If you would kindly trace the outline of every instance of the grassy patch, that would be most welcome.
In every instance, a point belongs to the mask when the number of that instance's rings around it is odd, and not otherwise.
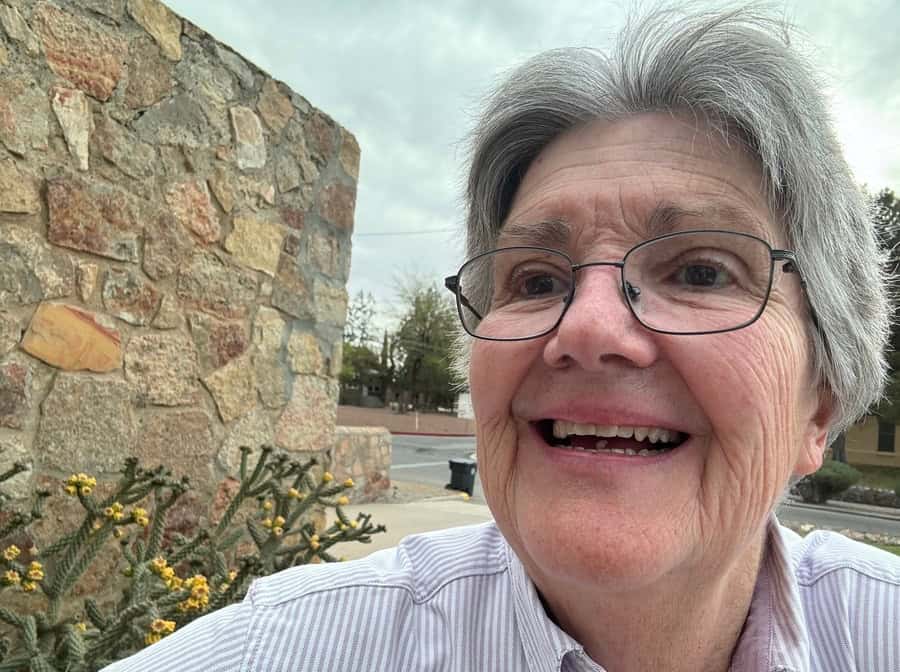
[[[858,485],[876,488],[880,488],[892,490],[900,481],[900,468],[864,465],[852,465],[856,469],[862,473],[862,477]]]

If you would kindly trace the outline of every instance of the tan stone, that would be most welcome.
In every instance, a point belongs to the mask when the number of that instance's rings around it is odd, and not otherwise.
[[[87,303],[96,289],[99,272],[99,265],[87,262],[76,262],[75,270],[78,292],[82,302]]]
[[[40,44],[33,31],[29,28],[27,23],[15,7],[4,4],[0,4],[0,23],[9,37],[13,40],[21,43],[27,53],[31,56],[37,56],[40,52]]]
[[[175,477],[188,476],[191,480],[191,486],[208,494],[213,493],[215,477],[213,466],[215,450],[211,419],[202,410],[153,410],[143,415],[138,436],[138,444],[141,448],[141,462],[147,469],[162,465],[172,470]]]
[[[345,129],[341,128],[341,147],[339,157],[340,163],[346,174],[356,181],[359,179],[360,154],[360,148],[354,136]]]
[[[224,423],[228,423],[244,414],[255,406],[257,396],[256,389],[257,385],[254,368],[250,356],[244,356],[233,360],[204,378],[203,383],[209,391],[215,402],[221,418]]]
[[[139,140],[135,134],[103,113],[97,116],[95,128],[92,138],[95,152],[99,151],[103,157],[126,175],[136,179],[146,178],[153,174],[157,161],[156,152],[153,146]]]
[[[294,373],[320,375],[323,370],[323,359],[317,338],[312,333],[295,331],[291,334],[288,344],[288,362],[291,369]]]
[[[322,217],[340,230],[351,232],[353,228],[356,192],[355,186],[347,185],[340,183],[331,183],[322,189],[319,196],[319,210]]]
[[[246,216],[235,216],[232,231],[225,241],[225,247],[240,263],[273,276],[276,272],[285,232],[279,226],[254,217]]]
[[[276,424],[275,433],[275,442],[277,446],[289,451],[318,452],[329,449],[334,445],[334,438],[338,389],[337,383],[329,379],[306,375],[300,375],[295,378],[291,398]]]
[[[8,63],[8,52],[6,48],[3,44],[0,44],[0,67],[5,67]]]
[[[338,341],[333,344],[330,358],[328,362],[328,374],[333,377],[338,377],[342,367],[342,341]]]
[[[197,349],[200,367],[203,373],[219,368],[243,354],[248,349],[249,341],[244,324],[236,321],[223,321],[201,313],[192,313],[188,318],[191,333]]]
[[[294,108],[289,98],[280,91],[277,83],[271,79],[267,79],[263,85],[258,101],[257,108],[265,123],[276,133],[280,132],[294,113]]]
[[[54,87],[51,92],[51,105],[63,131],[64,136],[70,152],[75,159],[79,170],[86,171],[89,167],[89,142],[91,133],[93,129],[93,121],[89,104],[85,95],[82,91],[60,87]]]
[[[348,300],[347,291],[342,287],[334,287],[318,279],[314,282],[314,300],[316,308],[316,318],[318,322],[343,327],[346,321],[346,316]]]
[[[132,17],[156,40],[165,56],[173,61],[179,61],[183,55],[180,40],[182,29],[181,21],[179,17],[158,0],[128,0],[128,10]]]
[[[152,326],[157,329],[164,330],[177,329],[182,323],[182,315],[176,298],[171,293],[163,296],[156,316],[153,321]]]
[[[249,312],[257,297],[258,289],[258,282],[252,273],[226,263],[216,255],[197,251],[179,270],[176,287],[178,297],[184,307],[197,309],[227,319],[235,319],[243,317]]]
[[[102,294],[103,305],[109,313],[124,321],[137,326],[143,326],[148,324],[152,321],[158,310],[161,299],[159,291],[150,283],[131,270],[111,268],[106,272]]]
[[[255,168],[262,168],[266,162],[266,145],[261,124],[256,114],[249,108],[242,106],[230,107],[230,113],[236,148],[236,160],[238,167],[242,169]]]
[[[230,174],[224,166],[217,164],[214,170],[214,174],[208,180],[209,186],[222,208],[226,213],[230,213],[235,205],[236,193],[235,183]]]
[[[174,87],[172,64],[163,58],[157,45],[150,38],[143,37],[133,41],[131,46],[130,53],[128,84],[126,88],[124,101],[127,106],[133,109],[146,108],[156,104],[172,93]]]
[[[41,200],[38,181],[37,177],[19,168],[14,160],[0,161],[0,212],[28,214],[35,214],[41,211]]]
[[[48,65],[57,75],[66,79],[85,92],[101,101],[107,100],[115,89],[121,76],[127,53],[126,42],[122,38],[112,35],[98,23],[72,15],[49,3],[41,2],[35,10],[32,21],[36,31],[42,42]]]
[[[269,417],[268,412],[257,407],[236,420],[227,430],[226,436],[218,452],[217,461],[220,467],[227,473],[237,476],[239,472],[241,457],[241,446],[249,447],[253,451],[248,460],[248,465],[252,466],[255,459],[259,454],[259,446],[266,444],[272,444],[274,435],[273,424]]]
[[[7,149],[18,156],[27,156],[31,150],[45,151],[48,147],[50,105],[45,91],[39,83],[29,77],[16,76],[0,78],[0,89],[4,94],[0,99],[0,140]]]
[[[166,192],[165,197],[177,220],[186,228],[191,231],[204,243],[212,243],[218,241],[221,236],[221,227],[216,211],[212,204],[206,182],[198,179],[176,183],[170,186]]]
[[[158,334],[152,333],[132,337],[125,352],[125,369],[126,379],[135,383],[144,400],[152,404],[167,406],[174,406],[190,404],[196,401],[198,371],[196,354],[192,343],[185,335],[174,333]]]
[[[43,237],[29,227],[5,225],[3,229],[3,240],[0,244],[0,308],[33,304],[42,300],[67,297],[74,293],[74,272],[71,259],[66,253],[46,243]]]
[[[21,320],[15,316],[0,310],[0,357],[4,356],[16,348],[22,336],[23,330]]]
[[[158,281],[170,276],[180,269],[190,259],[195,244],[189,232],[175,219],[174,215],[166,211],[161,211],[146,221],[143,266],[145,273],[153,279]]]
[[[69,371],[83,371],[106,372],[120,369],[122,364],[122,354],[121,337],[118,331],[112,328],[98,315],[71,305],[50,303],[43,303],[37,309],[24,336],[21,347],[29,354],[55,367]]]

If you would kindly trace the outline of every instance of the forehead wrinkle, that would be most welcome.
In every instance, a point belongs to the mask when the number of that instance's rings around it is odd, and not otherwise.
[[[560,249],[566,249],[571,238],[571,226],[567,220],[560,218],[541,219],[537,222],[527,221],[517,221],[509,223],[503,227],[498,238],[497,247],[503,247],[521,245],[537,245]]]

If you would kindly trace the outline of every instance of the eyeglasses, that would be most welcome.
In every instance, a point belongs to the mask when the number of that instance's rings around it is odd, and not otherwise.
[[[757,320],[764,310],[771,291],[776,263],[784,273],[799,273],[793,251],[774,249],[765,241],[751,234],[719,230],[693,230],[668,234],[642,242],[629,250],[621,261],[604,261],[576,264],[563,252],[543,247],[521,246],[496,249],[467,260],[456,275],[445,278],[445,286],[455,294],[459,316],[466,331],[477,339],[511,341],[540,338],[558,327],[576,295],[576,272],[594,266],[612,266],[620,269],[622,295],[633,316],[647,329],[664,334],[695,335],[725,332],[745,328]]]

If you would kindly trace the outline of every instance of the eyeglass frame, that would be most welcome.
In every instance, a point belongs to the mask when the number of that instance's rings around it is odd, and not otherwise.
[[[642,327],[656,333],[678,336],[689,336],[725,333],[745,328],[756,322],[767,307],[774,280],[776,262],[785,262],[781,268],[783,272],[797,275],[809,308],[812,322],[824,341],[825,335],[821,329],[814,309],[806,292],[807,285],[800,272],[794,251],[774,248],[765,240],[753,234],[721,229],[693,229],[665,234],[641,242],[629,249],[620,261],[599,261],[576,264],[568,254],[556,249],[539,246],[515,246],[499,248],[482,253],[465,261],[457,273],[444,279],[444,286],[455,295],[458,315],[464,330],[472,337],[487,341],[510,342],[538,339],[549,334],[559,327],[574,299],[577,287],[576,272],[585,268],[597,266],[611,266],[619,268],[620,273],[622,297],[630,312]],[[629,283],[625,281],[624,269],[629,256],[641,248],[665,239],[694,233],[723,233],[740,236],[758,241],[768,248],[770,256],[769,278],[765,295],[757,312],[752,319],[736,326],[717,330],[684,332],[659,329],[646,324],[637,313],[629,297]],[[502,250],[530,250],[554,253],[566,259],[570,263],[571,288],[564,298],[564,306],[557,320],[551,327],[534,335],[514,338],[500,338],[478,335],[470,331],[463,316],[463,304],[481,321],[484,319],[461,293],[459,279],[466,266],[484,257],[497,253]]]

